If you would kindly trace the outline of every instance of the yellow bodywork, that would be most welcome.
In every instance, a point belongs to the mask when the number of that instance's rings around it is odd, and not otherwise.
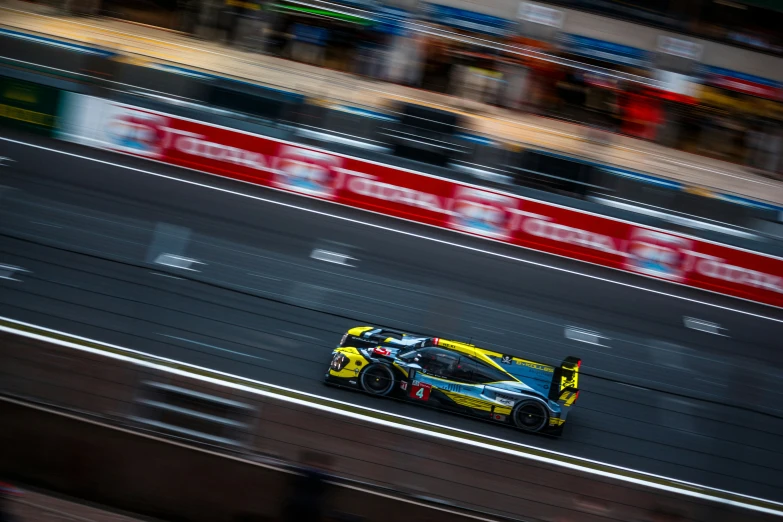
[[[349,348],[338,348],[336,351],[345,355],[349,359],[349,363],[340,371],[335,371],[334,369],[330,369],[329,374],[334,377],[343,378],[356,378],[361,370],[370,362],[355,348],[347,347]]]
[[[560,391],[566,390],[567,388],[578,389],[579,365],[576,363],[564,362],[561,367],[562,369],[560,383]]]
[[[501,366],[487,356],[490,352],[466,343],[442,339],[438,339],[438,346],[442,347],[472,356],[493,367],[507,373]],[[517,380],[510,376],[510,380]]]
[[[374,327],[368,326],[363,326],[359,327],[355,327],[348,330],[347,334],[350,335],[359,337],[360,336],[365,332],[369,331],[374,329]]]
[[[501,365],[491,358],[502,358],[503,354],[482,348],[469,344],[451,340],[439,339],[437,345],[472,356],[491,366],[508,374],[508,371]],[[554,367],[520,358],[514,357],[512,359],[515,364],[522,365],[539,370],[551,373],[554,373]],[[509,374],[509,380],[519,380]]]

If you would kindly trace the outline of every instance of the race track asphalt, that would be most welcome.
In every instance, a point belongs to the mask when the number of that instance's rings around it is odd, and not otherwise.
[[[14,160],[0,170],[0,263],[26,269],[0,282],[0,315],[22,320],[285,386],[579,456],[773,500],[783,501],[783,389],[781,385],[783,314],[780,310],[465,236],[115,154],[106,153],[8,131],[5,137],[84,156],[78,157],[2,140],[0,155]],[[499,351],[557,364],[567,354],[583,358],[582,396],[561,440],[532,436],[483,422],[323,386],[322,379],[331,350],[346,329],[357,324],[377,324],[468,341]],[[717,324],[720,335],[686,327],[686,317]],[[221,191],[125,169],[118,164],[218,187]],[[186,263],[189,270],[168,265]]]

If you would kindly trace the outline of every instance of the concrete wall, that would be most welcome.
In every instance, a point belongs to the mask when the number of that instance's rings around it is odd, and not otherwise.
[[[137,402],[143,382],[152,380],[254,405],[248,424],[246,448],[235,454],[244,464],[170,444],[135,438],[130,433],[109,427],[91,427],[14,406],[1,398],[3,428],[0,432],[0,474],[74,496],[164,518],[221,521],[240,508],[272,516],[281,494],[275,481],[279,473],[248,465],[264,455],[295,462],[304,449],[330,456],[332,471],[339,476],[412,494],[441,499],[461,509],[491,513],[489,520],[504,517],[520,519],[604,522],[611,520],[649,520],[662,505],[693,522],[756,521],[772,519],[763,515],[580,472],[569,468],[430,436],[425,432],[410,432],[373,423],[348,414],[333,413],[190,377],[7,333],[0,333],[0,395],[31,400],[134,430],[142,428],[129,417],[140,412]],[[405,508],[398,507],[375,513],[358,501],[355,509],[369,520],[385,522]],[[175,517],[176,509],[187,509],[188,517]],[[440,520],[442,512],[431,512],[429,520]],[[210,446],[214,450],[229,453],[229,448]]]

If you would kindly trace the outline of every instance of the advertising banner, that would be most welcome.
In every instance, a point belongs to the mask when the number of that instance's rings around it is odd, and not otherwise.
[[[783,259],[646,227],[600,215],[473,186],[425,174],[367,161],[95,98],[72,94],[68,105],[73,108],[63,126],[62,137],[71,141],[157,160],[163,162],[394,216],[656,278],[776,306],[783,306]]]
[[[60,89],[21,80],[0,76],[0,123],[47,135],[51,135],[55,127]]]
[[[778,101],[783,101],[783,85],[779,82],[726,69],[715,67],[704,66],[702,70],[707,84],[729,90],[762,98]]]

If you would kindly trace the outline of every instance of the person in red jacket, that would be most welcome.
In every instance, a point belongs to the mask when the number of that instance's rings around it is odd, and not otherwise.
[[[655,140],[657,133],[657,129],[660,122],[662,112],[659,100],[653,97],[636,87],[632,87],[621,97],[621,104],[623,121],[622,132],[628,135],[648,140]]]

